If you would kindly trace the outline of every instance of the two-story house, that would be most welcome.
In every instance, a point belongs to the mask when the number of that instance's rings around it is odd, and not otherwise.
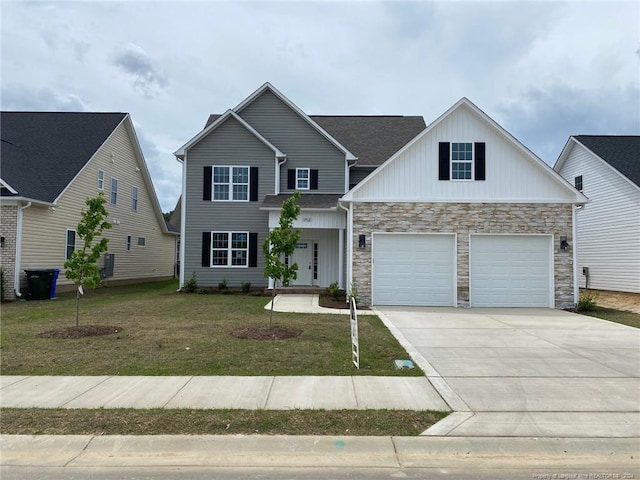
[[[614,135],[576,135],[569,138],[553,168],[591,200],[577,214],[578,269],[581,287],[604,290],[640,293],[640,136]]]
[[[462,99],[426,129],[421,117],[335,117],[309,116],[267,82],[233,109],[210,118],[205,128],[175,153],[183,165],[183,190],[181,206],[181,282],[195,274],[199,285],[214,286],[225,279],[230,286],[248,282],[258,287],[271,285],[263,276],[262,244],[270,229],[277,226],[282,202],[294,191],[301,191],[301,213],[295,225],[303,231],[293,259],[300,266],[296,284],[325,287],[334,281],[347,290],[356,290],[362,303],[381,304],[472,306],[540,306],[564,308],[574,305],[577,297],[572,244],[575,206],[588,200],[468,100]]]
[[[174,272],[175,246],[178,236],[167,229],[129,113],[21,112],[2,112],[0,117],[2,166],[0,174],[0,256],[4,281],[5,299],[11,299],[25,292],[26,280],[25,270],[37,268],[60,269],[80,242],[76,229],[87,199],[103,193],[112,228],[103,233],[109,239],[107,260],[102,258],[99,263],[105,281],[111,283],[147,281],[172,278]],[[62,271],[58,279],[59,291],[74,288]]]

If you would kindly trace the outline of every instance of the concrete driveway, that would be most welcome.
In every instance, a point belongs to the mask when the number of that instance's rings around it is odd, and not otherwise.
[[[436,435],[469,436],[617,437],[640,437],[640,330],[630,327],[563,311],[547,309],[474,309],[402,307],[379,307],[375,310],[425,372],[430,381],[455,412],[425,433]]]

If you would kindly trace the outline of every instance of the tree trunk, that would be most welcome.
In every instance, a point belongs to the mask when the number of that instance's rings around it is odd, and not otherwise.
[[[79,307],[80,293],[79,286],[76,292],[76,327],[79,327]]]
[[[274,279],[274,281],[272,291],[272,297],[270,313],[270,317],[269,328],[272,328],[273,311],[274,307],[274,303],[275,299],[276,291],[277,280]]]

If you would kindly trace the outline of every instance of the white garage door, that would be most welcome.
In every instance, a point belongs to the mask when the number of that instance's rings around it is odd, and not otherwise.
[[[372,248],[373,255],[372,274],[372,304],[377,305],[454,306],[455,235],[450,235],[381,233],[373,235]]]
[[[475,307],[552,307],[552,280],[551,237],[540,235],[472,235],[470,241],[470,306]]]

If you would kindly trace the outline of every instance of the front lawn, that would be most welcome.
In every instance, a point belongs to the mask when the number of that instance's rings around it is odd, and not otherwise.
[[[38,338],[39,333],[75,325],[75,294],[61,294],[54,300],[2,303],[0,343],[0,362],[2,375],[379,375],[424,375],[419,368],[396,370],[392,360],[410,358],[376,316],[359,316],[360,370],[356,370],[351,362],[350,328],[348,316],[274,313],[274,324],[300,329],[304,332],[299,337],[285,340],[251,340],[235,338],[229,334],[230,330],[250,325],[269,325],[269,312],[263,308],[270,298],[253,295],[188,294],[176,293],[177,283],[172,281],[129,286],[103,288],[87,292],[80,304],[80,325],[115,326],[119,332],[108,335],[72,339]]]
[[[608,308],[596,305],[592,311],[579,311],[580,314],[594,317],[625,325],[631,326],[636,328],[640,328],[640,314],[633,312]]]

